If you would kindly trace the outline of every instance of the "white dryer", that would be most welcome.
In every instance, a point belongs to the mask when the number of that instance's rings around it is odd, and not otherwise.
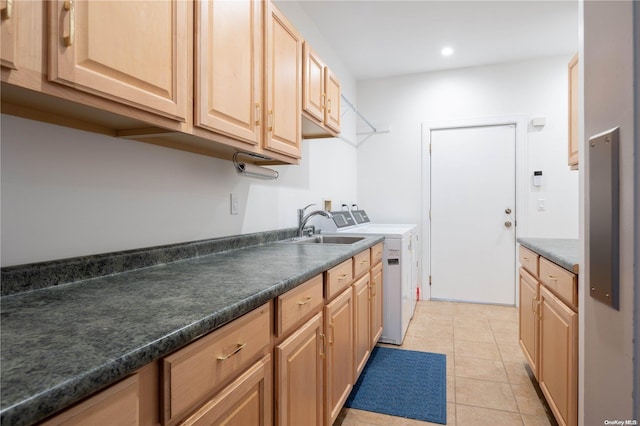
[[[334,232],[358,234],[373,234],[385,236],[383,256],[383,332],[379,342],[401,345],[403,341],[410,321],[414,313],[417,296],[418,264],[418,244],[417,227],[413,224],[383,224],[371,223],[368,216],[363,210],[331,212],[334,219],[319,218],[314,225],[323,232]]]

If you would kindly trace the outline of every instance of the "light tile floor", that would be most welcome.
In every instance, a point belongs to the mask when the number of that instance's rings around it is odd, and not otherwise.
[[[513,307],[437,301],[422,301],[417,304],[415,313],[402,346],[382,345],[403,349],[443,353],[447,358],[447,425],[472,426],[486,426],[506,425],[543,426],[556,424],[542,399],[538,394],[525,368],[526,362],[518,343],[518,310]],[[344,408],[333,426],[414,426],[435,424],[359,410]]]

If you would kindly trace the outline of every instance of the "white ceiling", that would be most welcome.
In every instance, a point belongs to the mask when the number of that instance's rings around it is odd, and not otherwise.
[[[300,5],[314,22],[337,54],[358,80],[523,60],[538,57],[575,53],[578,49],[578,0],[515,1],[373,1],[301,0]],[[450,46],[456,51],[452,56],[444,57],[439,53],[444,46]]]

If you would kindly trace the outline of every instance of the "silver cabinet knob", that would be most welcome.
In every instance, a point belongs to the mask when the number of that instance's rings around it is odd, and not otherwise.
[[[510,220],[506,220],[504,224],[506,228],[507,227],[508,228],[512,226],[512,222]]]
[[[505,211],[506,214],[511,214],[512,210],[510,208],[506,208]]]

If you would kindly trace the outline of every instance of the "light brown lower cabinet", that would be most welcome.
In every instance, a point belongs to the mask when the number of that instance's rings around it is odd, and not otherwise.
[[[370,274],[371,300],[371,334],[370,347],[372,348],[375,346],[382,334],[383,330],[383,274],[382,263],[378,262],[371,270]],[[372,258],[374,256],[372,251]]]
[[[139,401],[138,374],[134,374],[73,408],[43,423],[42,426],[56,426],[60,425],[71,426],[110,424],[127,425],[139,425]]]
[[[201,338],[163,359],[163,415],[164,425],[175,425],[215,395],[219,389],[236,376],[243,373],[254,361],[271,352],[272,323],[273,325],[271,303],[267,303],[209,334]]]
[[[323,404],[324,350],[323,318],[322,312],[318,312],[308,321],[284,341],[275,348],[276,368],[276,424],[291,426],[303,425],[314,426],[322,426],[324,413]]]
[[[371,351],[370,331],[371,311],[371,299],[370,274],[367,274],[360,278],[352,285],[354,312],[354,369],[353,380],[356,381],[365,366]]]
[[[519,277],[520,292],[519,293],[519,339],[521,348],[532,370],[535,377],[538,378],[538,363],[539,329],[538,307],[539,297],[539,284],[536,279],[524,270],[524,268],[520,268]]]
[[[521,259],[526,256],[526,261],[520,271],[519,342],[524,354],[559,425],[564,426],[577,426],[578,404],[578,334],[577,275],[528,250],[521,248]]]
[[[325,326],[327,342],[326,355],[325,394],[325,425],[332,425],[337,417],[353,386],[353,302],[352,291],[350,287],[345,290],[331,302],[325,306]]]
[[[215,425],[266,426],[273,424],[291,426],[330,426],[337,418],[382,331],[382,268],[382,242],[371,250],[367,249],[350,259],[319,275],[169,355],[142,368],[130,376],[44,422],[46,426],[58,425],[113,424],[149,426]]]
[[[577,374],[578,358],[578,314],[571,309],[544,286],[540,286],[540,356],[538,380],[540,387],[560,425],[577,425],[577,386],[578,378]]]

